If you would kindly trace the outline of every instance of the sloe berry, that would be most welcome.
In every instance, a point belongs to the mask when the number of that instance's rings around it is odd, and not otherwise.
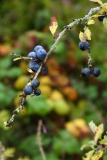
[[[34,52],[30,52],[28,55],[28,57],[31,57],[36,58],[36,53]]]
[[[44,64],[43,63],[42,69],[42,73],[44,76],[48,74],[48,67]]]
[[[32,88],[37,88],[40,84],[40,83],[37,79],[33,79],[35,80],[32,80],[31,84]]]
[[[36,52],[37,54],[37,58],[41,60],[44,60],[46,56],[46,51],[44,49],[40,49]]]
[[[26,85],[23,90],[26,95],[30,95],[31,94],[33,90],[31,85]]]
[[[33,71],[37,71],[39,68],[40,66],[41,65],[36,62],[32,60],[31,61],[29,65],[29,68],[33,70]]]
[[[38,96],[41,94],[41,90],[40,89],[36,89],[35,91],[34,89],[34,93],[37,97]]]
[[[99,76],[101,72],[99,68],[95,67],[94,67],[91,72],[93,76],[98,77]]]
[[[99,21],[103,21],[103,20],[105,16],[103,15],[101,16],[99,16],[98,19]]]
[[[79,48],[83,51],[84,51],[89,48],[89,44],[88,41],[82,42],[84,41],[80,41],[78,47],[79,45]]]
[[[81,73],[83,77],[89,77],[91,73],[89,68],[84,68]]]
[[[34,52],[36,52],[40,49],[44,49],[43,48],[41,45],[37,45],[34,49]]]

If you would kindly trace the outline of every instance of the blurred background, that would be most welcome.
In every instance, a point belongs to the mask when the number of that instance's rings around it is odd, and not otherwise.
[[[92,67],[98,67],[101,71],[101,75],[97,78],[91,76],[86,79],[81,76],[81,69],[87,67],[87,51],[82,52],[78,47],[79,40],[78,36],[80,31],[83,31],[84,24],[72,27],[72,30],[66,32],[57,46],[56,50],[51,54],[46,63],[48,67],[49,72],[47,76],[43,76],[40,74],[38,78],[41,84],[39,88],[42,92],[41,96],[35,97],[28,96],[26,102],[24,111],[19,113],[14,122],[12,128],[6,128],[4,125],[4,121],[8,120],[12,114],[13,110],[19,106],[20,100],[19,94],[23,92],[23,89],[31,75],[27,72],[27,68],[30,62],[22,60],[13,62],[13,57],[8,56],[12,52],[26,56],[37,45],[42,45],[48,52],[55,40],[49,30],[50,20],[52,16],[56,17],[58,24],[58,32],[62,31],[64,26],[72,22],[74,18],[84,17],[92,7],[96,7],[98,4],[85,0],[77,0],[79,1],[71,0],[27,0],[1,0],[0,3],[0,153],[4,156],[6,160],[42,160],[42,158],[38,147],[36,138],[38,122],[41,118],[43,121],[43,128],[41,136],[44,150],[47,158],[47,160],[73,160],[71,159],[81,160],[84,152],[80,150],[80,146],[90,140],[93,136],[88,127],[88,123],[92,120],[97,124],[99,124],[103,121],[105,125],[105,130],[107,130],[107,116],[106,112],[107,108],[107,55],[106,51],[107,49],[106,41],[107,43],[107,29],[104,28],[103,24],[96,19],[96,24],[89,27],[92,33],[92,39],[90,43],[91,49],[91,55],[94,62]],[[44,133],[44,128],[47,132]]]

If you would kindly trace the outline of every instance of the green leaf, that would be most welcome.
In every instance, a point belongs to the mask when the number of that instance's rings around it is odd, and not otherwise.
[[[55,153],[49,153],[46,155],[47,159],[48,160],[59,160],[59,159],[56,155]],[[36,160],[36,159],[35,158],[35,160]]]
[[[30,160],[30,158],[26,156],[26,157],[21,158],[23,157],[20,157],[16,160]]]
[[[97,127],[93,121],[91,121],[90,123],[89,121],[89,126],[93,133],[95,133],[97,129]]]
[[[107,136],[105,134],[104,138],[100,141],[100,144],[107,145]]]
[[[2,68],[1,70],[0,68],[0,79],[1,79],[7,76],[7,69]]]
[[[62,62],[65,60],[67,56],[66,51],[67,49],[65,43],[60,41],[55,50],[54,49],[55,54],[56,52],[55,57],[58,61],[59,62],[61,63]]]
[[[77,139],[68,132],[65,130],[63,130],[58,133],[58,137],[56,137],[54,138],[53,147],[54,151],[59,155],[61,155],[62,151],[63,151],[69,154],[79,153],[80,151],[80,147],[78,142]],[[74,146],[76,147],[73,147]]]
[[[64,145],[62,144],[64,144],[63,140],[55,137],[53,141],[53,146],[52,147],[55,153],[59,155],[61,155],[62,151],[64,151]]]
[[[18,67],[14,67],[10,69],[9,69],[7,73],[7,76],[11,78],[15,78],[20,76],[21,74],[22,76],[22,70]]]
[[[89,147],[89,144],[85,144],[81,146],[80,150],[84,150],[85,148]]]
[[[106,29],[107,27],[107,20],[106,16],[103,20],[103,24]]]
[[[16,92],[13,90],[9,88],[7,88],[6,86],[3,88],[0,87],[0,106],[2,107],[3,106],[7,106],[11,104],[16,95]]]
[[[11,65],[12,61],[9,57],[8,57],[1,59],[0,62],[0,71],[1,69],[2,68],[8,69]]]
[[[67,140],[69,141],[64,141],[64,144],[65,152],[69,154],[76,154],[80,152],[80,147],[77,139],[73,137],[74,138]],[[74,148],[74,146],[75,146],[75,147]]]
[[[46,160],[59,160],[59,158],[55,155],[57,154],[50,152],[52,153],[47,153],[46,151],[45,156],[46,156]],[[34,160],[42,160],[42,156],[40,154],[38,155],[37,155],[33,158],[31,159]]]
[[[38,113],[36,114],[41,115],[43,116],[47,114],[51,111],[51,107],[49,105],[46,101],[46,98],[44,96],[40,95],[41,96],[36,97],[38,96],[30,97],[28,97],[27,100],[27,112],[30,114]]]
[[[88,143],[92,149],[96,148],[94,147],[96,143],[94,142],[96,141],[92,140],[88,142]]]
[[[40,153],[39,150],[38,146],[36,142],[36,135],[31,135],[33,136],[29,136],[23,140],[21,142],[19,146],[19,149],[23,151],[32,156],[34,156]],[[31,145],[30,146],[30,147],[27,146]]]
[[[106,148],[103,155],[104,159],[107,159],[107,150]]]
[[[87,93],[91,99],[94,99],[98,97],[98,87],[94,85],[91,85],[87,87],[86,90]]]
[[[94,140],[92,140],[88,142],[88,143],[81,146],[81,150],[84,150],[84,148],[91,147],[93,150],[95,145],[96,144]]]

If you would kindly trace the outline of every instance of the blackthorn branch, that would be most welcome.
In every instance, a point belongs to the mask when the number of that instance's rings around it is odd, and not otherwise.
[[[75,25],[82,24],[84,22],[86,24],[88,20],[89,20],[92,15],[98,12],[102,9],[101,5],[100,7],[93,8],[89,11],[87,15],[86,15],[82,18],[74,19],[73,22],[72,22],[66,26],[64,27],[63,31],[62,31],[58,34],[56,40],[55,38],[55,43],[53,44],[51,48],[46,55],[44,50],[44,57],[43,55],[42,59],[40,59],[42,63],[41,63],[39,68],[35,74],[33,78],[33,80],[36,80],[39,74],[40,73],[44,63],[45,63],[49,56],[55,49],[58,43],[67,30],[72,29],[73,26]],[[20,105],[14,112],[13,110],[13,114],[10,119],[6,122],[5,123],[6,126],[11,126],[14,120],[16,115],[18,114],[21,109],[23,109],[25,101],[27,96],[24,94],[22,94],[22,98],[20,104]],[[35,60],[35,62],[39,61],[35,58],[31,57],[23,57],[19,55],[16,59],[13,59],[15,60],[13,61],[22,59],[27,60]],[[88,60],[88,65],[91,66],[92,60],[90,56],[90,54],[88,54],[89,62]],[[104,5],[107,5],[107,3],[104,3]],[[39,90],[38,93],[39,94],[40,94]],[[13,55],[15,55],[14,53]],[[39,56],[38,58],[40,58]],[[45,56],[45,60],[44,58]]]

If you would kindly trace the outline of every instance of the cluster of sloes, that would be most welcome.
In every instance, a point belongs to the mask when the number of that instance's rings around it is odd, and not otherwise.
[[[40,65],[40,63],[44,61],[45,58],[47,53],[46,51],[42,46],[38,45],[34,48],[34,51],[30,52],[28,55],[28,57],[31,57],[35,59],[33,60],[31,60],[29,66],[30,69],[35,72],[39,69]],[[29,94],[35,95],[37,96],[41,94],[41,91],[37,88],[40,84],[41,83],[37,80],[35,79],[33,80],[26,85],[23,90],[26,96],[27,95],[31,95]],[[46,70],[46,66],[44,65],[43,66],[45,69],[44,73]]]
[[[92,68],[84,68],[81,73],[83,77],[89,77],[92,73],[93,76],[98,77],[99,76],[101,72],[99,71],[101,70],[96,67]],[[89,42],[87,41],[83,42],[82,40],[80,43],[79,41],[79,48],[83,51],[87,50],[89,47]]]
[[[25,94],[25,95],[29,95],[32,94],[38,96],[42,93],[41,92],[37,87],[41,84],[40,83],[37,79],[35,79],[33,80],[26,85],[23,90]]]
[[[96,67],[90,69],[88,68],[84,68],[81,73],[83,77],[87,77],[86,78],[90,76],[91,74],[95,77],[98,77],[99,76],[101,72],[100,69],[99,69]]]
[[[30,62],[29,67],[32,71],[36,72],[39,68],[40,66],[40,62],[43,62],[46,56],[47,52],[46,51],[42,46],[38,45],[34,48],[34,51],[30,52],[28,55],[28,57],[31,57],[37,60],[38,61],[32,60]]]
[[[32,60],[30,60],[29,68],[33,71],[36,72],[39,68],[42,61],[42,64],[45,58],[47,53],[45,49],[40,45],[37,45],[34,49],[34,51],[30,52],[28,55],[28,57],[35,58]],[[23,90],[25,95],[32,95],[30,94],[34,95],[39,96],[41,93],[40,89],[36,88],[40,85],[40,82],[36,79],[34,79],[26,85]],[[46,75],[48,69],[46,65],[44,64],[43,63],[42,70],[43,74]]]

